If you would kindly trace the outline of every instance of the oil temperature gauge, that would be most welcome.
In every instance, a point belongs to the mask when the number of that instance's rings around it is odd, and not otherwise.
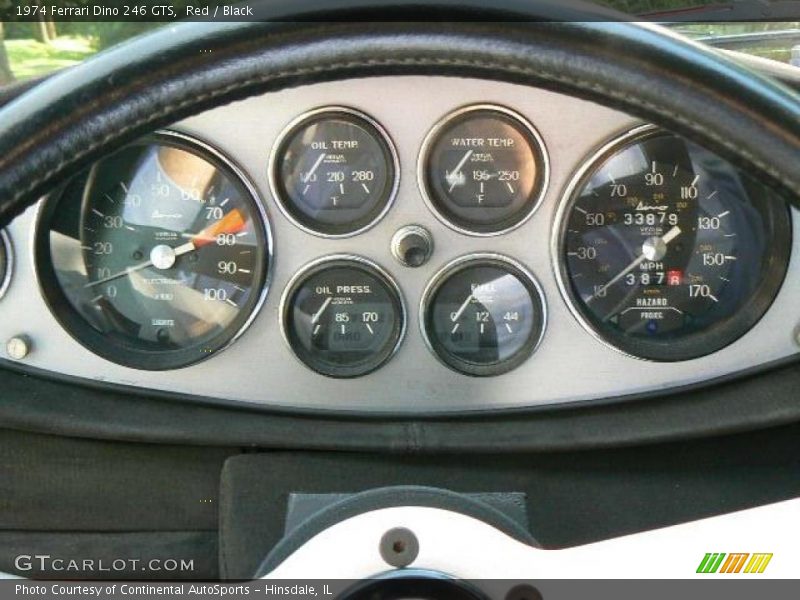
[[[270,174],[271,185],[283,211],[294,223],[309,232],[328,237],[342,237],[355,234],[366,229],[379,220],[389,208],[397,187],[398,159],[388,136],[378,123],[366,115],[348,108],[335,107],[319,109],[306,114],[289,126],[276,143]]]
[[[429,347],[443,363],[457,371],[473,376],[488,376],[502,374],[517,367],[532,354],[540,342],[545,326],[545,307],[542,293],[537,282],[521,265],[505,257],[491,254],[465,256],[447,265],[431,282],[424,293],[421,305],[421,323],[423,334]]]
[[[376,265],[360,257],[337,255],[311,264],[299,272],[288,286],[283,298],[281,314],[284,335],[295,354],[310,368],[327,376],[344,378],[364,375],[378,368],[394,354],[405,332],[405,312],[398,288],[388,275]]]

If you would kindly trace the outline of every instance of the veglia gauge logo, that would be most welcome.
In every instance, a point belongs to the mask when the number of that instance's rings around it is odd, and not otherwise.
[[[752,574],[763,573],[774,555],[771,553],[706,553],[696,570],[697,573],[709,574],[713,573],[724,574],[750,573]]]

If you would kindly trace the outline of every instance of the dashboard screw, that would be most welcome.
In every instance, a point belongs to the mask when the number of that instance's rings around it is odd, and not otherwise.
[[[31,341],[27,336],[19,335],[11,338],[7,341],[6,350],[9,357],[14,360],[21,360],[27,357],[31,350]]]
[[[382,537],[380,541],[379,548],[381,556],[386,563],[396,568],[403,568],[408,566],[415,561],[419,553],[419,543],[417,538],[411,530],[401,527],[388,530]]]

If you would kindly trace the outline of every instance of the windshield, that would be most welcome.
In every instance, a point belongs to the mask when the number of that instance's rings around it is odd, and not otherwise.
[[[702,43],[755,55],[787,63],[800,64],[800,21],[779,21],[761,22],[747,18],[754,6],[752,2],[739,0],[727,3],[710,2],[706,0],[601,0],[598,4],[643,19],[659,22]],[[58,17],[53,20],[35,19],[28,16],[26,20],[0,21],[0,85],[32,79],[77,64],[104,49],[164,25],[160,22],[122,21],[110,22],[72,21],[67,17]],[[9,0],[0,0],[0,14],[11,14],[12,4]],[[75,5],[86,4],[80,0],[72,0],[63,4]],[[763,16],[764,2],[758,2],[758,8]],[[730,22],[732,18],[749,22]],[[769,6],[784,6],[780,1]],[[792,57],[793,47],[797,57]]]
[[[800,65],[800,22],[728,23],[713,22],[703,23],[678,23],[666,24],[671,28],[698,41],[717,47],[738,51],[782,62]],[[797,48],[795,62],[791,61],[793,48]]]

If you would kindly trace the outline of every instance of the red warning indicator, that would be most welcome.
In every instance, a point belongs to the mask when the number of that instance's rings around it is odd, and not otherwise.
[[[667,271],[667,285],[672,286],[678,286],[682,284],[683,280],[683,271],[679,269],[673,269]]]

